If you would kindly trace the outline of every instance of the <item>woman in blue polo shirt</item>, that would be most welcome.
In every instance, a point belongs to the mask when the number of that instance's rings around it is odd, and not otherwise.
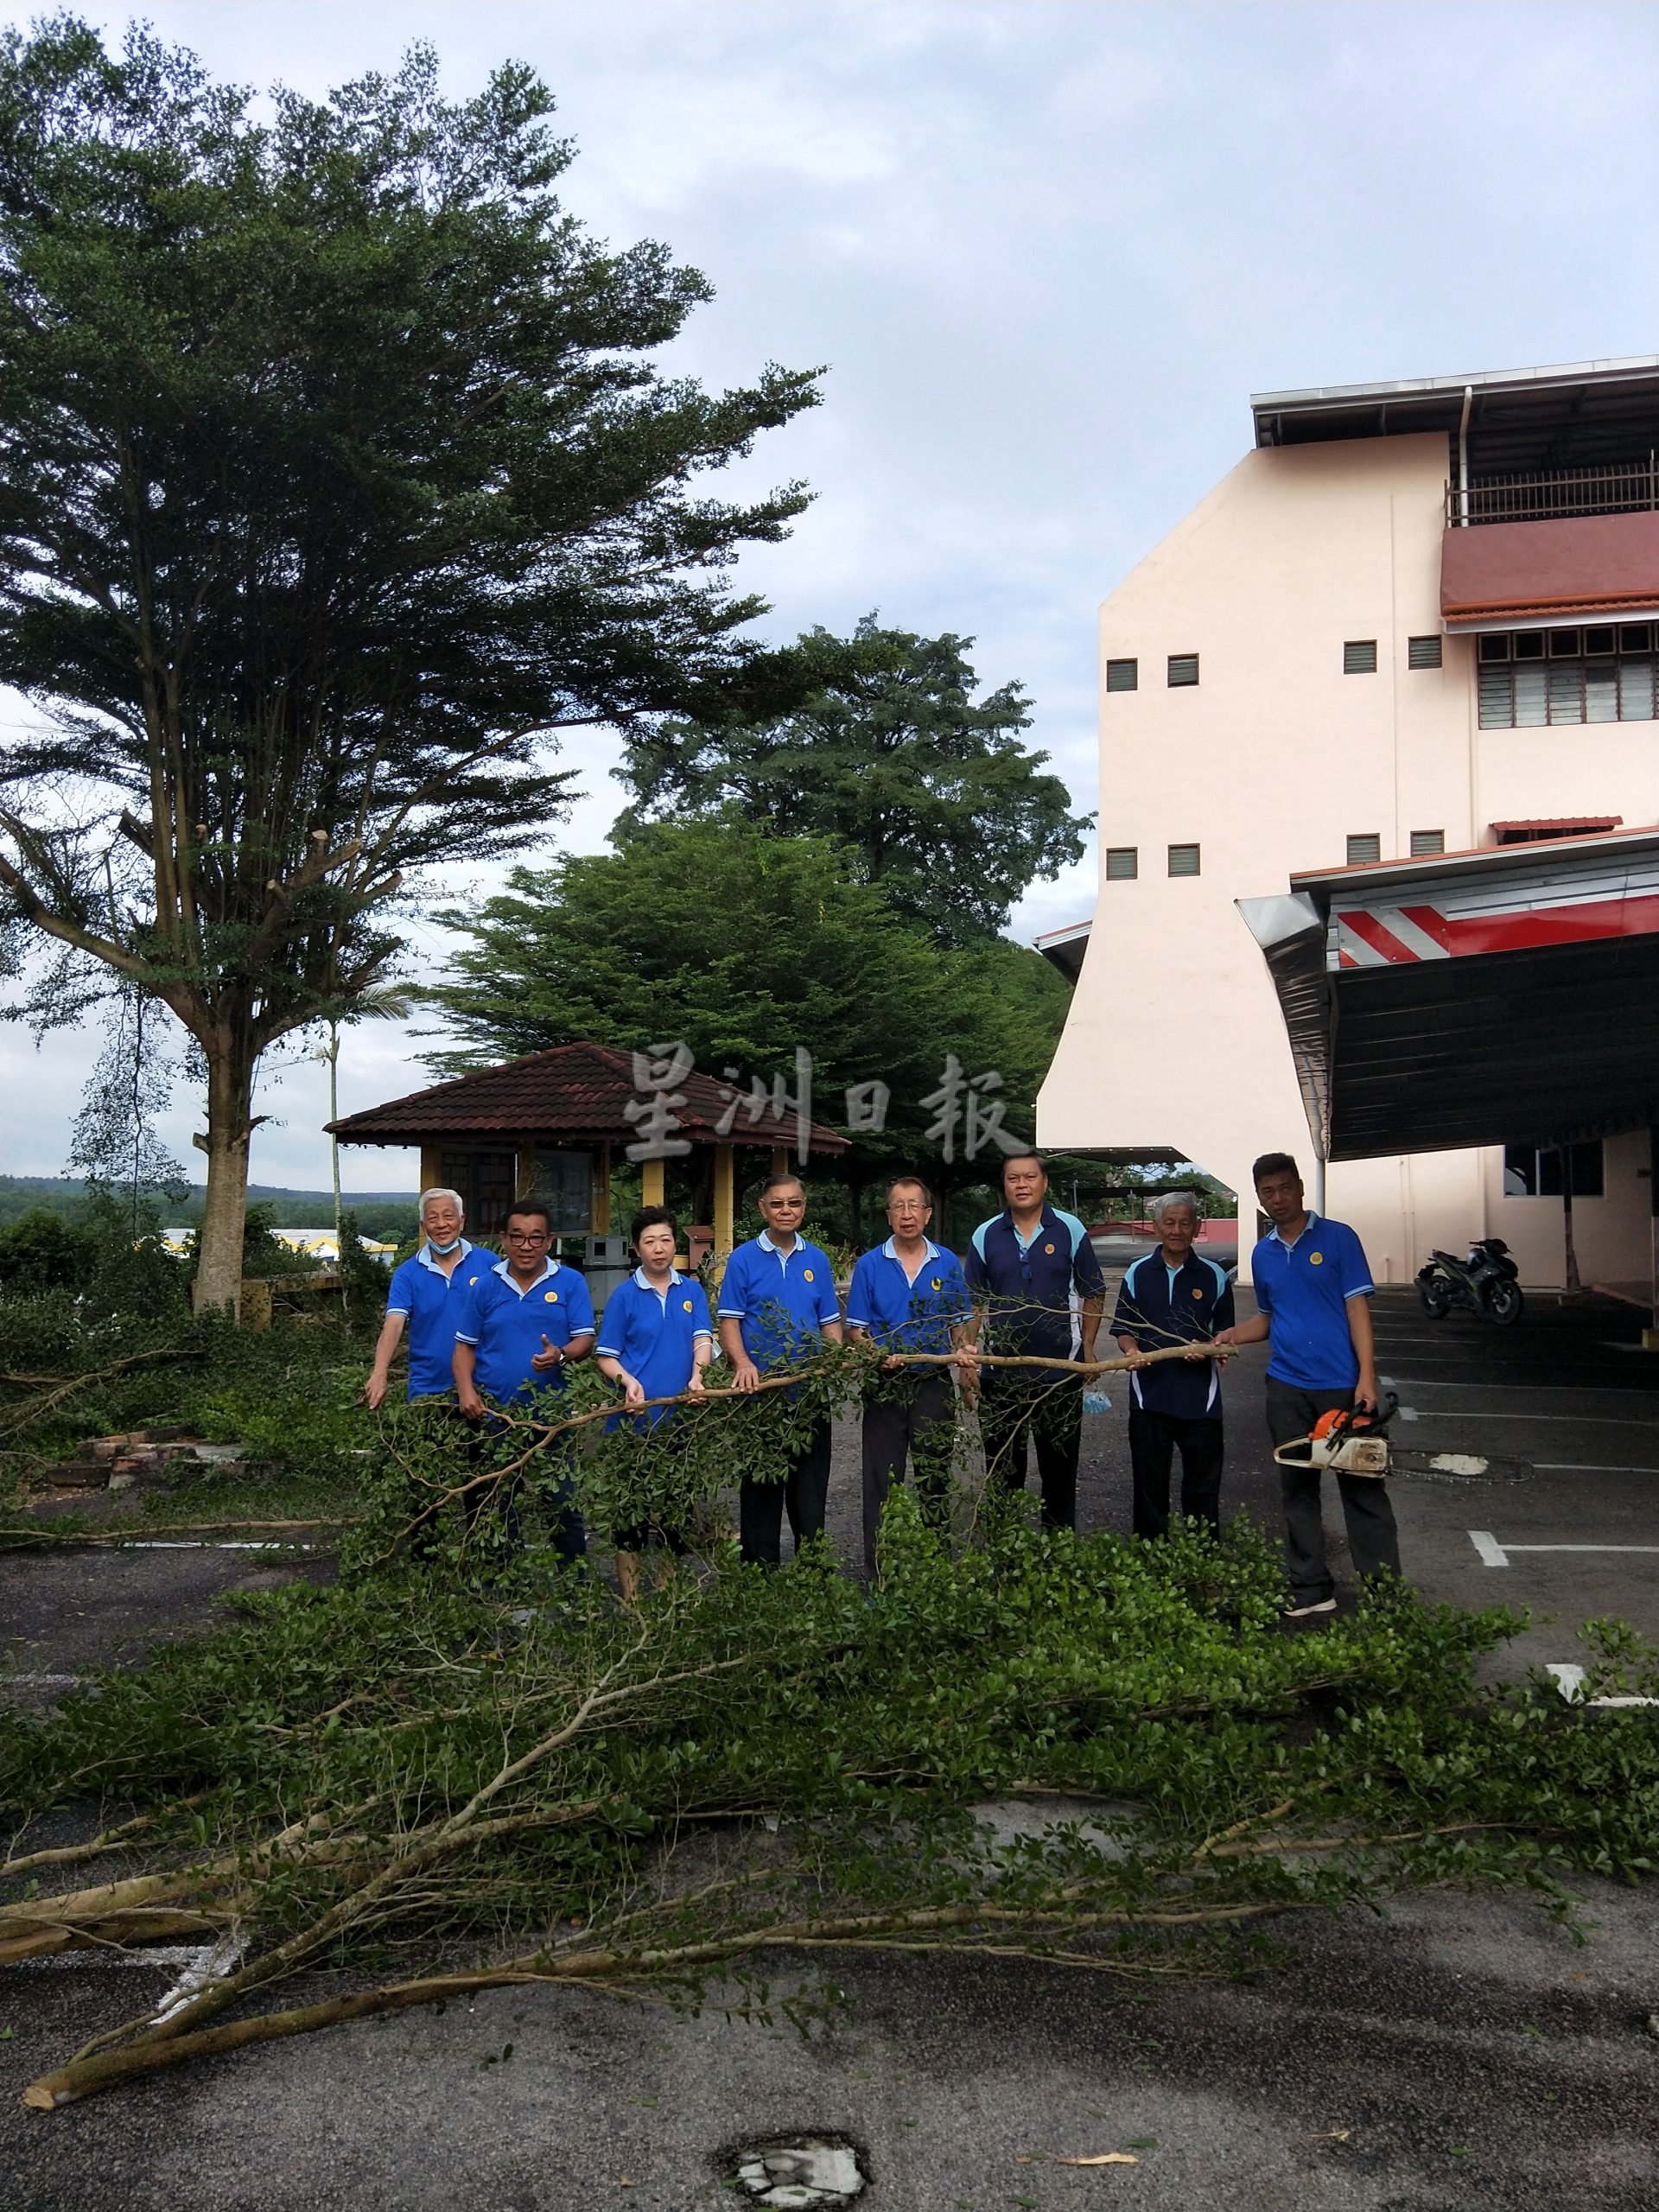
[[[630,1240],[640,1263],[634,1274],[611,1293],[606,1303],[594,1355],[600,1371],[624,1387],[626,1405],[636,1412],[635,1430],[653,1431],[672,1417],[672,1408],[646,1402],[703,1391],[702,1371],[713,1357],[713,1335],[707,1300],[701,1285],[674,1269],[678,1226],[671,1210],[658,1205],[640,1210],[631,1223]],[[643,1522],[615,1530],[618,1582],[626,1604],[638,1601],[641,1554],[653,1539],[677,1557],[688,1548],[683,1531],[677,1524]],[[619,1416],[605,1424],[614,1428]]]

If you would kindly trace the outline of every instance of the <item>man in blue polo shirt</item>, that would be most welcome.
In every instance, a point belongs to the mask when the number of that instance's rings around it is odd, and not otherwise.
[[[1375,1289],[1360,1240],[1352,1230],[1307,1209],[1297,1163],[1286,1153],[1260,1156],[1252,1167],[1257,1202],[1274,1226],[1255,1247],[1251,1265],[1258,1315],[1219,1334],[1218,1341],[1238,1344],[1272,1339],[1265,1389],[1268,1427],[1275,1448],[1308,1436],[1322,1413],[1359,1408],[1376,1408],[1379,1398],[1370,1298]],[[1290,1592],[1287,1618],[1299,1618],[1334,1611],[1334,1588],[1325,1559],[1319,1468],[1281,1465]],[[1400,1570],[1397,1530],[1385,1479],[1337,1472],[1353,1567],[1363,1580]]]
[[[601,1373],[622,1385],[636,1432],[652,1432],[673,1417],[673,1408],[647,1402],[703,1392],[702,1372],[713,1358],[713,1335],[706,1296],[701,1284],[675,1269],[677,1220],[665,1205],[643,1207],[632,1218],[629,1238],[640,1263],[633,1274],[610,1293],[594,1353]],[[635,1604],[639,1589],[640,1554],[654,1539],[678,1556],[688,1548],[682,1528],[676,1520],[620,1526],[614,1534],[619,1586],[625,1603]],[[605,1424],[608,1433],[625,1416],[614,1416]]]
[[[777,1173],[764,1182],[758,1202],[766,1226],[754,1239],[734,1249],[728,1262],[719,1291],[717,1317],[721,1344],[740,1392],[755,1389],[763,1371],[787,1369],[792,1357],[811,1351],[821,1338],[842,1341],[842,1321],[830,1264],[823,1252],[798,1235],[808,1205],[804,1184],[797,1175]],[[739,1489],[741,1546],[743,1560],[772,1567],[779,1564],[782,1516],[786,1509],[797,1549],[824,1528],[832,1431],[827,1413],[787,1461],[784,1483],[746,1478]]]
[[[1193,1193],[1178,1190],[1154,1198],[1147,1210],[1161,1240],[1158,1249],[1133,1263],[1121,1284],[1111,1331],[1132,1365],[1128,1433],[1133,1490],[1133,1532],[1141,1538],[1159,1539],[1167,1536],[1173,1457],[1179,1449],[1182,1464],[1181,1512],[1219,1534],[1218,1501],[1224,1452],[1218,1361],[1196,1348],[1184,1359],[1146,1363],[1147,1354],[1186,1343],[1204,1346],[1235,1321],[1233,1292],[1224,1270],[1192,1250],[1200,1224],[1198,1203]]]
[[[435,1187],[421,1194],[418,1216],[424,1239],[416,1255],[394,1270],[389,1287],[386,1314],[363,1396],[371,1410],[378,1409],[388,1392],[391,1363],[407,1327],[409,1400],[447,1397],[453,1388],[452,1360],[455,1325],[466,1284],[461,1268],[475,1249],[462,1235],[463,1205],[458,1192]]]
[[[887,1211],[893,1234],[882,1246],[862,1255],[855,1265],[845,1319],[853,1338],[868,1338],[893,1354],[908,1352],[944,1353],[963,1347],[972,1307],[959,1262],[925,1235],[931,1216],[931,1194],[918,1177],[899,1177],[888,1187]],[[867,1572],[874,1575],[880,1517],[893,1481],[903,1479],[907,1454],[914,1460],[917,1491],[925,1517],[936,1524],[948,1519],[951,1450],[955,1432],[952,1382],[948,1367],[906,1368],[890,1357],[862,1409],[862,1529]],[[970,1371],[974,1363],[970,1351],[962,1363]]]
[[[564,1366],[587,1357],[594,1347],[594,1319],[586,1281],[578,1272],[550,1257],[552,1237],[550,1211],[541,1202],[526,1200],[510,1209],[504,1234],[507,1258],[493,1264],[477,1252],[463,1270],[466,1290],[455,1331],[453,1367],[461,1412],[492,1433],[491,1407],[524,1409],[543,1391],[564,1389]],[[581,1557],[587,1548],[581,1516],[573,1510],[560,1513],[555,1525],[556,1548],[566,1561]],[[513,1499],[502,1505],[506,1542],[516,1541],[517,1521]],[[568,1458],[569,1439],[560,1438],[550,1447],[558,1458]],[[568,1477],[554,1494],[562,1498],[569,1490]]]
[[[972,1332],[988,1352],[1065,1360],[1092,1360],[1104,1304],[1105,1282],[1084,1223],[1047,1204],[1048,1179],[1040,1154],[1011,1154],[1003,1163],[1004,1211],[974,1230],[964,1272],[976,1306]],[[1083,1404],[1083,1376],[1072,1380],[1040,1369],[990,1368],[982,1370],[981,1427],[988,1473],[1014,1489],[1027,1486],[1028,1438],[1035,1443],[1046,1528],[1074,1528]]]

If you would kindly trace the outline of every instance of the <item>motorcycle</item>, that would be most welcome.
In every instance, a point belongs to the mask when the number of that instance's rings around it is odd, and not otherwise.
[[[1437,1249],[1415,1278],[1422,1307],[1430,1319],[1441,1319],[1454,1307],[1465,1307],[1499,1326],[1511,1325],[1520,1319],[1525,1306],[1516,1266],[1503,1239],[1491,1237],[1471,1242],[1465,1261]]]

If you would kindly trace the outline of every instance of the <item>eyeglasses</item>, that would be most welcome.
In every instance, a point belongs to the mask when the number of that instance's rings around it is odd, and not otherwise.
[[[509,1230],[505,1232],[505,1242],[523,1243],[536,1243],[550,1241],[547,1231],[513,1231]]]

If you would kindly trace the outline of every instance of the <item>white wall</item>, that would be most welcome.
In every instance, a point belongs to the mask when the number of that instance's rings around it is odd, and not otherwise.
[[[1038,1140],[1052,1149],[1169,1146],[1238,1190],[1247,1232],[1250,1160],[1272,1147],[1295,1152],[1313,1180],[1308,1134],[1274,992],[1234,900],[1283,890],[1292,872],[1344,864],[1349,834],[1376,832],[1384,859],[1408,853],[1413,830],[1440,830],[1449,851],[1489,842],[1491,821],[1557,814],[1621,814],[1627,825],[1659,819],[1659,732],[1652,723],[1484,733],[1477,728],[1472,639],[1446,637],[1440,671],[1408,670],[1408,638],[1440,632],[1439,573],[1448,442],[1436,434],[1251,451],[1112,594],[1100,611],[1101,880],[1091,938],[1063,1039],[1038,1102]],[[1471,1152],[1333,1165],[1326,1205],[1360,1230],[1380,1280],[1409,1278],[1432,1244],[1456,1247],[1478,1233],[1510,1236],[1531,1282],[1560,1281],[1559,1205],[1502,1199],[1502,1155]],[[1574,1218],[1585,1281],[1642,1276],[1648,1266],[1647,1183],[1614,1167],[1611,1146],[1607,1198],[1581,1203]],[[1169,879],[1166,846],[1197,841],[1203,850],[1199,878]],[[1343,674],[1345,640],[1377,639],[1377,674]],[[1105,881],[1106,849],[1134,845],[1140,855],[1136,881]],[[1166,657],[1198,652],[1200,684],[1169,689]],[[1135,658],[1139,689],[1107,694],[1104,662]]]

